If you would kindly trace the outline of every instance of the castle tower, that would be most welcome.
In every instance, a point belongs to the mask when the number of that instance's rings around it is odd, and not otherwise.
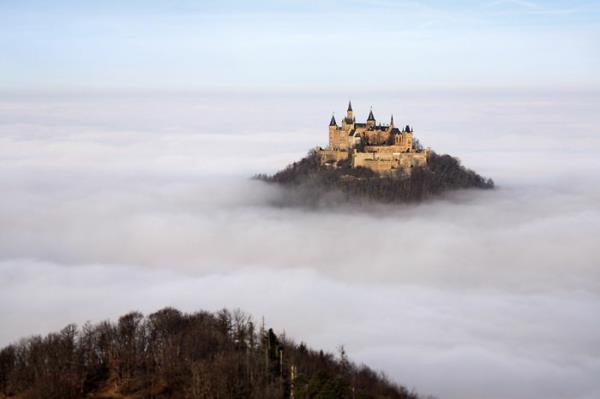
[[[413,129],[408,125],[406,125],[405,130],[405,135],[406,137],[405,142],[408,149],[408,151],[412,151],[413,137]]]
[[[346,131],[350,131],[353,128],[355,120],[353,114],[352,106],[350,100],[349,102],[346,116],[342,121],[342,130]]]
[[[336,132],[338,128],[334,115],[332,113],[332,115],[329,126],[329,148],[333,148],[335,144],[336,138]]]
[[[395,128],[394,122],[394,118],[392,113],[390,123],[390,130],[394,128]]]
[[[335,131],[337,128],[337,124],[333,113],[332,115],[329,126],[329,131]]]
[[[374,127],[376,123],[376,121],[371,108],[367,119],[367,126],[372,127]]]
[[[332,115],[329,126],[331,127],[333,126],[337,126],[337,124],[333,113]]]

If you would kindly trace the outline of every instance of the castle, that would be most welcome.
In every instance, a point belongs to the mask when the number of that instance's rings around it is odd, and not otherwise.
[[[317,152],[321,165],[337,168],[339,162],[350,161],[352,167],[362,167],[367,168],[379,174],[391,173],[396,170],[401,170],[409,174],[412,167],[427,165],[428,150],[423,150],[413,138],[413,129],[407,125],[401,130],[395,126],[392,115],[389,125],[377,124],[371,108],[366,123],[357,123],[354,116],[351,102],[349,102],[347,112],[341,126],[338,125],[333,114],[329,126],[329,141],[326,149],[317,148]]]

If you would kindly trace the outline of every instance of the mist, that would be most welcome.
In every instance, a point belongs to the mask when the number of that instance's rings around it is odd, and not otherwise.
[[[455,192],[420,205],[343,204],[312,209],[280,205],[286,194],[280,188],[249,179],[254,173],[272,173],[326,141],[326,126],[332,106],[341,115],[348,95],[313,92],[191,92],[1,93],[0,98],[0,184],[0,346],[16,341],[19,337],[56,330],[70,322],[101,321],[134,309],[149,312],[171,305],[183,310],[241,308],[296,339],[330,351],[343,344],[352,359],[382,370],[393,380],[439,398],[594,398],[600,396],[600,320],[600,279],[598,238],[600,231],[600,114],[600,93],[589,91],[449,91],[359,93],[352,99],[357,118],[363,120],[372,104],[376,118],[387,121],[392,111],[398,124],[412,124],[420,141],[438,152],[458,156],[466,166],[496,181],[497,190]]]

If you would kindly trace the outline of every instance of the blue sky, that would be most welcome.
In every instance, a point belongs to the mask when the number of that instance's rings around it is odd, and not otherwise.
[[[141,88],[182,89],[220,88],[344,88],[350,85],[365,89],[416,87],[561,87],[596,88],[600,86],[600,1],[487,0],[483,1],[402,1],[380,0],[346,1],[33,1],[5,1],[0,1],[0,89]]]

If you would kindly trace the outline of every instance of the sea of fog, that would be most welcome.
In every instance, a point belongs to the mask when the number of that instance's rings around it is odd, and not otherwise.
[[[101,321],[134,309],[148,313],[169,305],[185,311],[241,308],[299,341],[331,351],[343,344],[353,360],[384,371],[390,378],[422,393],[450,399],[600,398],[600,128],[600,91],[432,91],[357,93],[352,98],[356,116],[363,120],[372,104],[376,118],[387,122],[393,111],[397,124],[411,124],[422,144],[459,157],[465,165],[496,180],[497,190],[481,192],[459,192],[416,206],[372,206],[305,209],[272,205],[282,197],[279,189],[247,178],[258,172],[272,172],[303,156],[313,146],[326,144],[327,124],[333,110],[341,120],[349,93],[298,92],[192,92],[0,93],[0,346],[25,336],[57,330],[69,322]]]

